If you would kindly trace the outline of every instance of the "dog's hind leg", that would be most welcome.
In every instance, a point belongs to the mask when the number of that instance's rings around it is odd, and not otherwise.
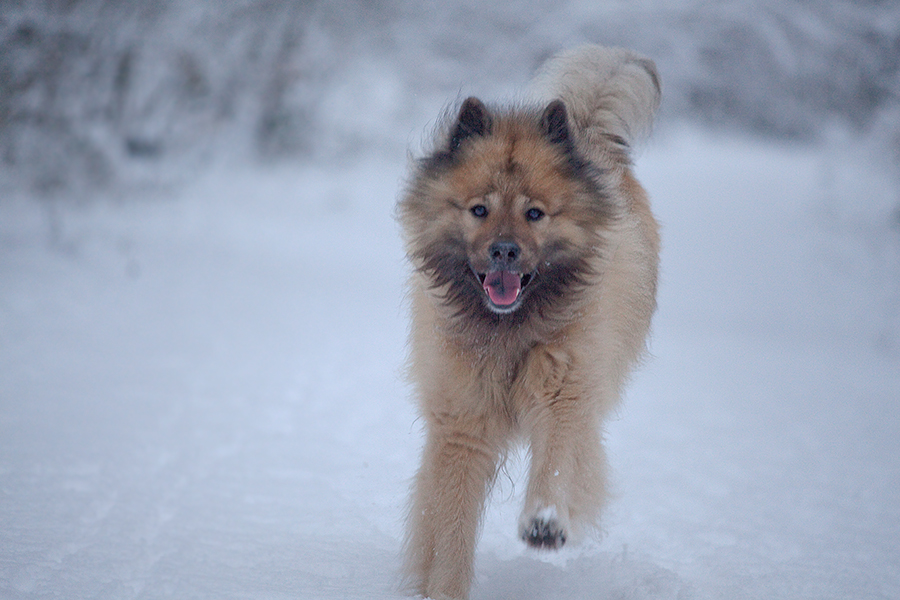
[[[430,423],[422,464],[416,479],[407,540],[407,573],[419,592],[426,597],[435,599],[466,598],[472,581],[475,545],[485,499],[494,476],[500,452],[496,444],[478,431],[485,429],[471,423]]]

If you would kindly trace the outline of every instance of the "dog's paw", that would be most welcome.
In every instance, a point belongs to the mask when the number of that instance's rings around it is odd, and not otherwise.
[[[521,535],[522,539],[532,548],[553,550],[561,548],[566,543],[566,535],[565,531],[556,518],[549,517],[546,515],[539,515],[531,520],[531,522],[523,528]]]

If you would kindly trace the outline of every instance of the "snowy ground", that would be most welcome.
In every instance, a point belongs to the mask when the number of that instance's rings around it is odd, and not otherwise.
[[[405,269],[392,210],[403,175],[404,158],[394,152],[347,167],[220,168],[178,191],[56,207],[25,197],[4,198],[0,212],[0,598],[323,598],[394,598],[404,502],[422,438],[402,375],[406,321],[402,287]],[[878,169],[822,149],[781,147],[672,130],[660,135],[639,158],[638,173],[647,185],[664,228],[663,282],[649,361],[635,377],[619,416],[608,429],[615,495],[604,520],[605,536],[554,556],[527,551],[514,536],[522,467],[513,461],[494,494],[479,548],[474,598],[765,599],[900,598],[900,332],[899,233],[878,216],[896,203],[896,191]],[[858,194],[859,215],[831,197]]]

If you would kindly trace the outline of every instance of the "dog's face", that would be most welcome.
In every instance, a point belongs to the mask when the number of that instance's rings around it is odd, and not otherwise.
[[[425,160],[408,196],[401,203],[401,216],[410,238],[410,253],[437,288],[446,289],[445,299],[461,313],[505,315],[516,313],[540,313],[547,304],[561,301],[589,276],[588,260],[598,252],[598,230],[611,219],[612,207],[600,188],[601,174],[578,157],[570,137],[565,106],[556,100],[541,113],[526,112],[492,115],[477,99],[466,99],[450,132],[447,147]]]
[[[530,283],[535,280],[547,232],[547,203],[530,195],[518,194],[505,197],[500,191],[491,191],[486,194],[468,198],[459,207],[463,236],[466,241],[468,262],[473,274],[484,291],[485,306],[496,313],[509,313],[519,308]]]

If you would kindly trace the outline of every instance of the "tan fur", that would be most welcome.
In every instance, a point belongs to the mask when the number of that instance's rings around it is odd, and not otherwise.
[[[589,47],[559,62],[547,77],[565,82],[557,87],[567,109],[573,151],[588,163],[576,178],[560,145],[549,142],[535,110],[491,110],[490,134],[471,136],[450,160],[439,158],[418,165],[398,211],[415,271],[410,282],[412,315],[410,368],[428,434],[411,501],[405,570],[416,592],[433,599],[467,597],[472,578],[475,547],[483,507],[499,462],[515,439],[528,443],[532,461],[518,533],[532,544],[556,546],[596,524],[604,500],[606,461],[599,432],[603,420],[615,406],[629,372],[642,353],[655,304],[659,236],[646,194],[632,174],[627,151],[628,118],[643,128],[657,106],[597,109],[605,85],[617,99],[658,94],[658,82],[651,62],[630,53]],[[533,297],[525,296],[520,310],[527,316],[495,315],[454,295],[452,283],[439,282],[437,266],[432,254],[458,242],[473,270],[478,270],[491,244],[498,239],[513,240],[521,247],[523,270],[534,269],[536,290],[552,261],[578,257],[582,283],[564,288],[566,296],[551,296],[537,309],[526,305]],[[600,84],[583,73],[593,65],[608,74]],[[532,222],[522,216],[532,206],[547,216]],[[457,277],[473,277],[470,288],[477,289],[476,274],[459,267]],[[473,218],[472,206],[485,205],[488,217]],[[598,114],[613,114],[616,125],[610,128]],[[438,151],[448,143],[450,129],[438,138]],[[547,253],[562,241],[562,255]],[[630,63],[640,61],[644,80]],[[629,73],[626,79],[616,79],[617,69]]]

